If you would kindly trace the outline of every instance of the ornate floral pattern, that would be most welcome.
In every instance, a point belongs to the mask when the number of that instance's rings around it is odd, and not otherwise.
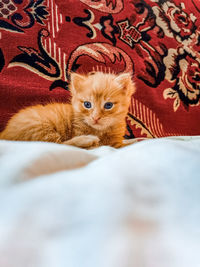
[[[3,0],[0,4],[0,29],[17,32],[24,32],[24,30],[22,29],[31,28],[35,23],[35,22],[39,23],[43,25],[45,23],[42,21],[47,19],[48,13],[46,10],[46,6],[43,5],[44,0],[25,0],[27,1],[19,0],[13,0],[15,1],[7,0]]]
[[[79,0],[82,2],[86,4],[91,8],[93,8],[106,13],[118,13],[123,10],[124,5],[123,0]]]
[[[163,93],[165,99],[170,98],[174,99],[174,111],[176,111],[180,105],[181,100],[187,108],[191,105],[199,105],[200,93],[200,60],[187,53],[180,54],[176,54],[176,50],[171,49],[170,52],[171,61],[167,58],[169,61],[166,60],[166,65],[171,63],[168,69],[167,78],[173,83],[173,87],[168,89],[164,90],[164,95]]]
[[[9,67],[21,66],[26,68],[32,71],[37,73],[43,77],[46,76],[46,78],[52,80],[50,79],[60,78],[60,69],[56,61],[51,57],[48,54],[43,47],[42,42],[42,38],[45,38],[49,36],[49,32],[45,29],[43,29],[39,31],[38,36],[38,44],[39,52],[38,50],[31,47],[26,47],[18,46],[18,49],[23,53],[21,53],[12,59],[9,65]]]
[[[166,35],[170,37],[174,36],[177,40],[178,42],[182,42],[189,39],[192,39],[194,34],[197,27],[195,23],[197,19],[193,13],[189,14],[186,10],[184,2],[182,2],[178,5],[170,1],[159,1],[159,4],[160,8],[155,6],[154,10],[157,15],[161,18],[161,21],[162,27]]]
[[[177,5],[170,1],[163,1],[158,0],[159,6],[155,6],[153,9],[157,17],[157,23],[160,22],[160,25],[166,36],[171,37],[175,37],[179,44],[175,49],[169,49],[168,54],[164,60],[166,68],[166,78],[173,86],[163,91],[163,95],[165,99],[169,98],[174,99],[173,108],[175,112],[180,106],[182,102],[187,110],[190,106],[199,105],[199,83],[200,71],[199,67],[200,57],[198,47],[200,44],[200,33],[199,28],[196,24],[197,18],[193,13],[188,13],[185,6],[185,2],[181,2]]]

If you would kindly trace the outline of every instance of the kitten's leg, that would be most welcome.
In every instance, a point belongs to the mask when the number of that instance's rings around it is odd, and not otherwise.
[[[148,140],[152,138],[145,138],[141,137],[141,138],[128,139],[128,140],[126,139],[124,140],[120,143],[115,143],[113,146],[113,147],[118,148],[126,147],[126,146],[137,143],[138,142],[145,140]]]
[[[16,127],[13,129],[12,127],[8,126],[4,131],[0,133],[0,139],[4,140],[23,141],[40,141],[47,142],[62,143],[62,138],[60,134],[54,130],[51,131],[51,130],[46,131],[45,129],[38,127],[26,127],[25,131],[24,129],[23,131],[23,127],[19,128],[14,131],[14,130]]]
[[[123,146],[125,146],[139,142],[144,140],[148,140],[152,138],[138,137],[140,138],[128,139],[123,140]]]
[[[99,146],[99,138],[97,136],[91,135],[80,135],[82,136],[77,136],[67,141],[63,142],[63,144],[70,145],[82,148],[93,148]]]
[[[149,138],[133,138],[135,139],[123,140],[121,141],[123,142],[115,142],[111,143],[111,147],[112,146],[115,148],[121,148],[129,145],[134,144],[141,141],[151,139]]]

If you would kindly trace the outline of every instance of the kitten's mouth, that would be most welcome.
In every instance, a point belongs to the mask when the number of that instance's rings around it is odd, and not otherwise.
[[[98,121],[99,122],[94,122],[94,120],[91,124],[90,122],[90,126],[95,129],[97,130],[101,130],[101,129],[105,128],[103,124]]]
[[[101,131],[104,131],[108,129],[111,125],[110,124],[102,123],[97,122],[99,123],[94,123],[90,125],[93,129]]]
[[[93,128],[99,128],[97,129],[102,128],[102,125],[98,122],[93,122],[92,125]]]

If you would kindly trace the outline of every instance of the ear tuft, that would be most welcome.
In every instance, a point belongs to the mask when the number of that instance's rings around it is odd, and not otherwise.
[[[85,80],[86,76],[85,78],[85,75],[78,74],[74,72],[72,74],[71,72],[70,79],[70,89],[72,93],[76,91],[76,92],[80,90],[81,85]]]
[[[126,94],[131,96],[134,92],[135,94],[136,88],[134,82],[133,82],[131,73],[122,73],[117,76],[115,80],[119,83]]]

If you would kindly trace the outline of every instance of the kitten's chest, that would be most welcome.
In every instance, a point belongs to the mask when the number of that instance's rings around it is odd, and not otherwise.
[[[107,145],[116,147],[120,147],[122,143],[123,137],[125,131],[124,127],[121,126],[123,125],[119,125],[119,127],[115,127],[102,131],[98,131],[84,124],[80,124],[73,128],[73,137],[83,135],[92,135],[97,136],[100,140],[99,146],[100,145]]]
[[[73,130],[73,137],[83,135],[94,135],[99,137],[100,139],[100,137],[97,131],[93,130],[92,128],[87,126],[83,124],[79,124],[81,125],[74,125]]]
[[[73,136],[86,135],[92,135],[97,136],[100,140],[101,145],[109,145],[111,142],[112,138],[113,138],[111,133],[109,131],[105,132],[101,131],[98,131],[90,127],[88,127],[84,125],[83,126],[75,128],[74,131]]]

